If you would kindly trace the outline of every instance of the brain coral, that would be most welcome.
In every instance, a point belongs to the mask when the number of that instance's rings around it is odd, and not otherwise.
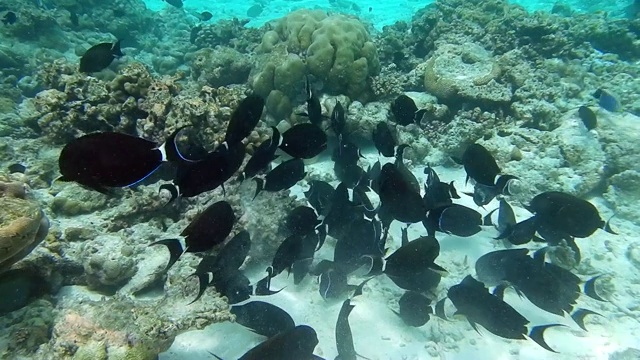
[[[324,83],[324,89],[330,93],[347,95],[351,98],[366,101],[371,95],[368,78],[379,73],[380,65],[376,48],[363,24],[355,18],[337,14],[328,15],[322,10],[298,10],[279,20],[273,30],[266,32],[257,50],[268,58],[261,71],[253,75],[253,88],[264,96],[268,96],[273,90],[280,90],[287,99],[280,94],[277,96],[287,103],[303,85],[305,74],[312,74]]]

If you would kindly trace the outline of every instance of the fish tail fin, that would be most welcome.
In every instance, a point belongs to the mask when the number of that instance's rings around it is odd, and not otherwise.
[[[162,190],[166,190],[169,191],[171,195],[170,199],[166,205],[167,205],[173,202],[179,196],[179,192],[177,188],[174,184],[162,184],[159,188],[159,194]]]
[[[261,191],[263,190],[264,186],[264,180],[260,178],[255,178],[253,179],[256,183],[256,190],[254,196],[252,200],[254,200]]]
[[[543,348],[551,352],[557,353],[557,351],[553,350],[546,342],[544,338],[544,332],[549,328],[561,326],[566,326],[561,324],[550,324],[546,325],[542,325],[533,327],[530,332],[528,336],[539,345]]]
[[[502,300],[504,298],[504,294],[505,290],[509,287],[509,284],[503,283],[501,283],[495,287],[492,294],[498,298]]]
[[[485,226],[492,226],[494,225],[492,220],[491,217],[496,210],[499,210],[496,208],[488,213],[483,219],[483,223],[481,223]]]
[[[618,235],[618,233],[613,230],[610,225],[611,220],[617,215],[615,214],[613,214],[605,223],[602,229],[606,232],[611,234],[614,235]]]
[[[188,304],[189,305],[193,304],[194,303],[199,300],[204,293],[211,280],[212,274],[213,273],[195,273],[189,276],[195,276],[198,278],[199,284],[199,288],[198,293],[195,299]]]
[[[215,357],[217,360],[225,360],[215,354],[209,351],[208,352],[208,353]]]
[[[113,44],[112,51],[113,56],[118,57],[124,56],[124,55],[121,51],[121,39],[119,39]]]
[[[170,257],[169,262],[165,268],[165,272],[169,270],[175,263],[185,251],[181,243],[178,239],[172,238],[174,239],[165,239],[154,242],[148,246],[161,245],[165,245],[168,249],[170,253]]]
[[[605,301],[607,300],[603,298],[597,293],[595,285],[597,279],[601,277],[603,275],[598,275],[593,277],[585,282],[583,291],[585,295],[589,296],[589,297],[599,301]]]
[[[448,320],[447,316],[446,316],[444,308],[445,302],[447,298],[445,297],[437,302],[434,306],[434,308],[433,313],[438,317],[444,320]]]
[[[451,198],[455,199],[459,199],[461,198],[458,193],[456,187],[455,189],[454,181],[451,181],[449,184],[449,189]]]
[[[587,332],[587,330],[584,323],[584,318],[588,315],[595,315],[602,316],[602,315],[594,311],[582,308],[579,308],[571,314],[571,317],[576,324],[582,329]]]
[[[499,240],[504,239],[508,239],[513,233],[513,227],[515,226],[507,225],[504,231],[502,232],[495,238],[493,239]]]
[[[176,139],[178,135],[182,130],[189,126],[184,126],[177,129],[167,138],[165,142],[160,148],[163,149],[163,161],[176,162],[181,162],[186,160],[179,151],[177,147]]]

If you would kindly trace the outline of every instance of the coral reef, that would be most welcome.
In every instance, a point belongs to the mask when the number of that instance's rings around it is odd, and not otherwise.
[[[0,208],[3,210],[0,214],[0,271],[7,269],[26,256],[47,237],[49,226],[49,221],[47,217],[40,208],[39,204],[31,199],[25,198],[25,185],[17,182],[8,182],[0,180]]]
[[[351,98],[367,102],[372,96],[368,78],[379,74],[380,66],[376,48],[366,28],[356,19],[337,14],[329,15],[319,10],[299,10],[289,14],[277,22],[274,29],[265,32],[257,51],[263,54],[258,70],[252,76],[252,86],[257,93],[270,99],[268,109],[277,120],[288,117],[292,109],[290,104],[303,87],[305,74],[313,75],[325,84],[324,90],[330,93],[347,95]]]

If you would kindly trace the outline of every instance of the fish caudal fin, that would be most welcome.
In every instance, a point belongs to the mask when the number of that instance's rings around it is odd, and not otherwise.
[[[445,297],[437,302],[434,306],[434,314],[438,317],[444,320],[449,320],[446,316],[444,308],[445,302],[447,298]]]
[[[597,279],[601,277],[603,275],[598,275],[590,279],[585,282],[583,292],[584,290],[584,294],[596,300],[605,302],[607,300],[603,298],[597,293],[595,285]]]
[[[164,271],[168,271],[177,261],[184,252],[185,250],[183,246],[179,240],[174,238],[175,239],[166,239],[160,240],[150,244],[149,246],[160,245],[165,245],[168,249],[170,253],[170,257],[169,262],[166,267]]]
[[[260,178],[253,178],[253,179],[256,183],[256,190],[254,196],[252,200],[254,200],[261,191],[263,190],[264,186],[264,180]]]
[[[212,273],[195,273],[190,276],[195,276],[198,278],[199,282],[199,288],[198,293],[195,299],[188,304],[189,305],[193,304],[194,303],[198,300],[200,299],[207,287],[210,283],[213,275]]]
[[[546,342],[544,338],[544,332],[549,328],[561,326],[566,326],[561,324],[550,324],[546,325],[542,325],[533,327],[530,332],[528,336],[539,345],[543,348],[551,352],[557,353],[557,351],[553,350]]]
[[[587,330],[584,323],[584,318],[588,315],[595,315],[602,316],[602,315],[596,312],[587,309],[579,308],[571,314],[571,317],[576,324],[582,329],[587,332]]]

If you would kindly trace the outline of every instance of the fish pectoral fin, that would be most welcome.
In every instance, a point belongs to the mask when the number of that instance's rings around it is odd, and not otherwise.
[[[585,328],[584,320],[587,315],[597,315],[602,317],[603,315],[600,314],[591,310],[586,309],[582,308],[577,308],[571,315],[571,317],[576,324],[582,329],[587,332],[586,326]]]
[[[607,301],[607,300],[603,298],[597,293],[595,285],[597,279],[601,277],[603,275],[598,275],[593,277],[585,282],[583,290],[584,294],[596,300],[601,301]]]
[[[557,353],[557,351],[553,350],[546,342],[544,338],[544,332],[549,328],[562,326],[566,326],[562,324],[550,324],[544,325],[536,326],[532,328],[528,335],[531,339],[543,348],[551,352]]]

